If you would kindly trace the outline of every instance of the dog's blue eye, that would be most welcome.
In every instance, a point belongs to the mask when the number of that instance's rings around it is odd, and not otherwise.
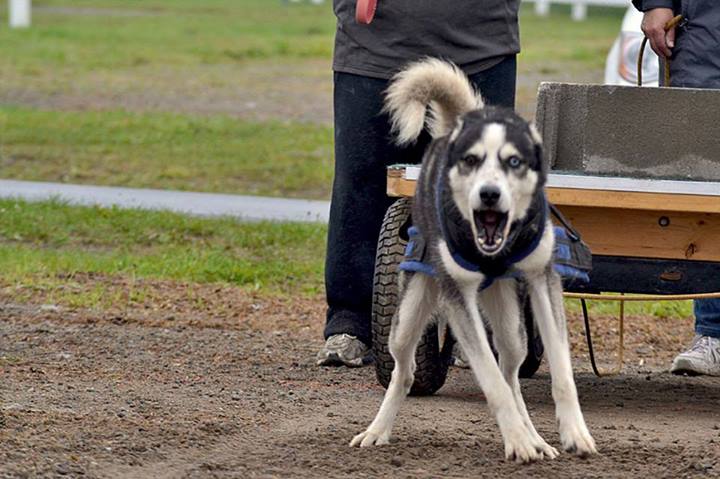
[[[511,156],[507,161],[508,165],[512,168],[517,168],[522,165],[522,161],[516,156]]]

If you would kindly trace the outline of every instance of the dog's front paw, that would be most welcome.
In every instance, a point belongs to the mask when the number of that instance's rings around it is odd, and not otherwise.
[[[534,444],[535,449],[539,451],[542,455],[541,458],[545,458],[554,459],[559,456],[559,452],[555,448],[551,446],[546,442],[538,435],[535,439]]]
[[[505,447],[505,456],[507,460],[512,460],[519,463],[525,463],[543,459],[546,456],[550,458],[555,457],[550,454],[545,455],[545,449],[541,444],[534,441],[530,433],[523,427],[511,432],[504,437]],[[554,449],[545,443],[549,451]]]
[[[588,430],[584,422],[576,422],[573,424],[566,424],[561,426],[560,431],[561,442],[564,450],[575,454],[580,457],[586,457],[597,452],[595,442]]]
[[[350,443],[350,447],[356,447],[354,446],[364,447],[368,447],[374,445],[378,446],[383,445],[389,444],[389,433],[379,433],[372,431],[369,427],[367,430],[357,435],[352,439]]]

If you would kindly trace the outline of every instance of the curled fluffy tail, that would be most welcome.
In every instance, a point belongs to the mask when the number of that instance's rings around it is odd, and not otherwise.
[[[437,59],[425,59],[410,65],[394,77],[386,93],[385,104],[385,111],[390,114],[393,130],[398,144],[406,144],[415,141],[422,131],[428,118],[428,125],[431,135],[435,138],[448,134],[454,127],[458,118],[467,112],[483,107],[483,102],[479,94],[475,92],[466,75],[456,65]]]

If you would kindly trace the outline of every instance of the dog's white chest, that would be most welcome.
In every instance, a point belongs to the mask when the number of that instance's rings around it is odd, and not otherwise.
[[[475,287],[480,284],[486,279],[485,275],[479,272],[470,271],[458,265],[448,247],[446,241],[442,239],[438,241],[438,249],[444,268],[455,281],[464,286],[470,286],[475,285]]]

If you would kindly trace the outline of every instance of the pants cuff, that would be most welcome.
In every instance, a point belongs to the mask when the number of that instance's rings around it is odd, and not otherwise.
[[[697,334],[704,336],[709,336],[715,338],[720,338],[720,327],[711,327],[700,325],[696,325],[695,330]]]
[[[340,334],[348,334],[356,337],[370,347],[371,342],[370,318],[362,314],[350,311],[342,311],[340,312],[335,312],[329,315],[324,331],[324,335],[325,339],[333,335]]]

